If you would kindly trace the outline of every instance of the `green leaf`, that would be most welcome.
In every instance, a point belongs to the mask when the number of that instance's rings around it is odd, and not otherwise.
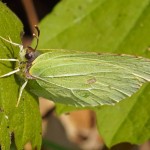
[[[132,100],[130,99],[125,100],[127,101],[122,101],[119,103],[114,106],[116,107],[104,106],[96,110],[97,119],[98,126],[101,134],[107,145],[107,146],[111,147],[111,146],[121,142],[129,142],[133,144],[141,144],[145,142],[149,138],[150,120],[149,113],[150,115],[150,103],[148,102],[147,95],[150,97],[150,92],[146,93],[149,88],[146,83],[139,92],[132,96]]]
[[[40,25],[41,34],[40,39],[39,48],[57,48],[72,49],[90,51],[104,52],[108,52],[125,53],[150,57],[150,53],[147,49],[149,46],[150,41],[149,39],[150,27],[150,9],[149,0],[126,0],[128,1],[118,0],[115,1],[111,0],[75,0],[77,1],[70,0],[62,1],[54,8],[53,12],[43,19]],[[105,107],[101,110],[96,110],[98,115],[97,116],[99,130],[105,141],[108,146],[111,146],[117,143],[128,141],[132,143],[140,143],[150,138],[150,130],[148,130],[150,127],[150,117],[149,95],[150,85],[146,84],[139,92],[127,100],[121,102],[114,106],[109,106]],[[127,128],[133,129],[136,123],[136,127],[134,131],[135,135],[129,133],[132,131]],[[124,125],[127,125],[126,129],[121,126],[120,125],[123,119],[124,121]],[[123,115],[128,113],[128,107],[132,113],[128,115]],[[147,122],[144,128],[145,123],[142,118],[146,118]],[[116,136],[113,142],[113,133],[115,132]],[[141,114],[142,108],[147,113]],[[102,113],[106,117],[101,118],[100,113]],[[124,109],[127,110],[125,113],[121,113]],[[117,117],[118,124],[114,121]],[[140,129],[145,131],[147,132],[139,132]],[[112,122],[115,124],[111,126]],[[63,111],[68,108],[67,106]],[[107,118],[105,115],[107,113]]]
[[[20,79],[18,75],[14,75],[4,78],[0,78],[0,141],[1,149],[4,150],[9,150],[10,148],[11,140],[11,136],[12,132],[14,134],[15,142],[17,149],[19,150],[23,149],[23,147],[27,142],[31,142],[34,149],[35,148],[40,149],[41,143],[41,120],[39,110],[38,103],[32,95],[25,91],[22,93],[24,93],[20,103],[18,107],[16,108],[16,104],[18,96],[18,91],[23,82],[25,82]],[[23,30],[23,28],[22,24],[18,18],[1,2],[0,3],[0,36],[1,36],[7,39],[10,38],[13,42],[20,43],[21,43],[21,39],[20,34]],[[18,48],[0,39],[0,58],[7,58],[5,59],[12,58],[18,58],[19,50]],[[0,75],[2,75],[14,70],[17,65],[17,64],[13,63],[0,61]]]
[[[39,48],[51,48],[70,49],[86,51],[111,52],[126,53],[139,54],[143,55],[145,53],[145,49],[149,46],[149,28],[148,28],[150,24],[148,19],[149,17],[149,0],[137,1],[131,0],[124,1],[122,0],[115,0],[117,1],[110,0],[108,3],[108,0],[75,0],[77,1],[69,0],[62,1],[55,8],[52,13],[48,15],[41,21],[40,26],[41,33],[40,38]]]
[[[41,55],[33,61],[32,66],[29,73],[34,77],[35,77],[38,84],[49,92],[50,97],[48,98],[58,102],[64,104],[76,106],[94,106],[108,104],[113,104],[125,98],[130,96],[139,89],[143,82],[150,81],[150,60],[139,57],[130,56],[126,55],[117,55],[103,54],[91,53],[71,52],[62,50],[49,50],[49,52]]]

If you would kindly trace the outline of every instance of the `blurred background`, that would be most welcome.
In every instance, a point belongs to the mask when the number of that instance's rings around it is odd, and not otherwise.
[[[43,98],[39,98],[40,102],[40,109],[43,122],[42,121],[43,139],[43,150],[58,149],[62,150],[60,149],[81,150],[79,149],[86,150],[106,150],[108,149],[105,145],[102,138],[98,132],[96,126],[96,118],[94,112],[90,110],[84,110],[76,111],[61,115],[57,116],[55,112],[55,104],[47,100],[43,100]],[[45,1],[39,0],[3,0],[3,4],[4,3],[19,17],[22,22],[24,26],[24,30],[25,34],[24,35],[23,42],[24,46],[29,45],[32,41],[33,37],[31,36],[34,31],[34,24],[38,25],[41,20],[48,14],[52,11],[55,6],[61,1],[59,0],[43,0]],[[121,143],[111,148],[111,150],[150,150],[150,146],[149,142],[147,142],[139,146],[138,145],[134,145],[127,143]],[[31,149],[28,143],[25,148],[27,150]]]

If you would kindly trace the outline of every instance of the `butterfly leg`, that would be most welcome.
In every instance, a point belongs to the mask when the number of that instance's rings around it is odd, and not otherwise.
[[[15,70],[14,70],[10,72],[0,76],[0,78],[6,77],[16,73],[17,72],[21,71],[19,70],[21,69],[17,69]]]
[[[12,61],[19,62],[19,60],[17,59],[12,59],[14,58],[10,59],[0,59],[0,61]]]
[[[9,39],[9,40],[6,39],[1,36],[0,35],[0,39],[1,39],[15,46],[17,46],[21,49],[23,49],[23,45],[16,43],[12,42],[10,38]]]
[[[25,82],[21,87],[19,93],[19,95],[16,106],[17,108],[18,106],[19,105],[22,94],[23,91],[28,82],[28,80],[25,80]]]
[[[20,71],[19,67],[18,69],[12,71],[6,74],[0,76],[0,78],[6,77],[11,75],[15,73]],[[17,59],[0,59],[0,61],[17,61],[15,62],[19,61],[18,62],[20,61]]]

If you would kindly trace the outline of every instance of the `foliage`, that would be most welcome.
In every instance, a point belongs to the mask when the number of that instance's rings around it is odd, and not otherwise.
[[[146,57],[150,56],[148,49],[150,41],[149,39],[150,27],[150,11],[149,0],[136,0],[138,1],[130,0],[125,1],[101,0],[75,0],[77,1],[70,0],[61,2],[55,8],[51,14],[50,14],[41,22],[40,27],[41,32],[39,48],[55,48],[72,49],[86,51],[104,52],[123,53],[136,55],[140,55]],[[149,96],[150,85],[146,84],[140,91],[132,96],[132,97],[120,102],[114,106],[104,106],[97,108],[89,108],[95,110],[97,116],[97,120],[99,131],[108,147],[112,147],[111,146],[121,142],[128,142],[138,144],[142,143],[150,138],[150,116],[150,109]],[[74,110],[76,108],[58,104],[57,111],[62,113],[63,112]]]
[[[37,147],[37,149],[40,149],[41,141],[41,120],[39,111],[38,102],[35,98],[30,92],[30,94],[26,91],[24,91],[21,102],[20,101],[19,107],[16,108],[16,104],[18,96],[18,91],[22,83],[22,79],[19,78],[18,75],[12,75],[12,76],[5,78],[1,78],[0,81],[0,142],[2,150],[6,150],[10,149],[12,134],[13,133],[15,139],[15,143],[18,150],[21,150],[23,147],[27,142],[31,142],[33,147]],[[12,39],[13,41],[17,43],[21,43],[20,33],[24,30],[22,24],[18,18],[1,2],[0,3],[0,35],[3,37]],[[0,58],[17,58],[19,53],[19,49],[15,47],[10,44],[0,40]],[[15,69],[15,65],[14,63],[6,62],[0,62],[0,75],[7,73]]]
[[[122,53],[145,56],[145,57],[149,57],[149,53],[147,50],[149,43],[149,35],[150,27],[149,29],[150,22],[149,21],[150,17],[149,0],[137,0],[136,2],[133,0],[122,1],[93,0],[64,0],[57,5],[51,14],[50,14],[41,22],[40,27],[41,32],[39,48],[54,48],[73,49],[85,51]],[[39,91],[45,93],[44,89],[40,89],[35,82],[31,81],[25,91],[18,108],[15,107],[18,94],[18,88],[23,81],[16,75],[1,80],[0,85],[1,89],[0,94],[0,120],[2,120],[0,126],[0,142],[2,146],[2,149],[9,149],[10,145],[10,133],[14,132],[15,140],[17,148],[21,149],[26,142],[30,141],[34,147],[40,148],[40,144],[41,137],[40,118],[38,107],[38,103],[29,91]],[[109,147],[120,142],[141,143],[150,138],[149,136],[150,120],[150,107],[148,102],[149,96],[149,84],[145,84],[138,93],[135,94],[131,97],[113,106],[105,106],[94,108],[89,106],[89,109],[93,109],[96,113],[99,130],[106,143]],[[22,30],[22,26],[18,19],[0,2],[1,11],[0,12],[0,35],[4,37],[10,37],[15,42],[20,43],[20,39],[19,35]],[[0,40],[0,58],[14,57],[18,57],[18,49],[11,45]],[[0,74],[6,73],[14,69],[14,64],[8,63],[0,63]],[[58,112],[64,112],[76,109],[75,107],[71,107],[64,105],[57,104],[58,108]],[[13,90],[14,95],[6,94],[8,93],[12,93]],[[15,81],[18,84],[14,84]]]

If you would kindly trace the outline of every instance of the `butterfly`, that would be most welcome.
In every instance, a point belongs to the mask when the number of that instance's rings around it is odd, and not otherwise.
[[[25,48],[20,44],[15,43],[0,36],[1,40],[2,40],[20,48],[19,59],[0,59],[0,61],[14,61],[18,62],[18,68],[6,74],[0,76],[0,78],[6,77],[18,72],[20,73],[24,80],[24,84],[21,86],[16,106],[18,107],[23,91],[29,80],[36,80],[39,86],[43,88],[48,94],[48,98],[56,102],[76,106],[85,106],[112,105],[130,96],[134,93],[141,87],[143,83],[150,81],[150,60],[146,58],[129,55],[121,54],[123,55],[103,53],[82,52],[65,50],[59,49],[50,49],[46,50],[41,54],[38,53],[37,48],[39,40],[40,30],[36,25],[35,28],[37,30],[37,34],[32,34],[36,39],[37,43],[35,48],[29,47]]]

